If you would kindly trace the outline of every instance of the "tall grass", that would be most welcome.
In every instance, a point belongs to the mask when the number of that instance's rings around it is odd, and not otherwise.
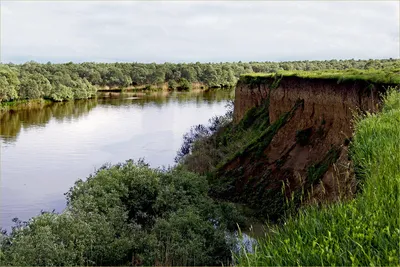
[[[344,266],[368,266],[399,265],[400,225],[400,206],[399,195],[400,173],[400,93],[392,89],[385,98],[384,106],[380,114],[369,114],[355,120],[355,134],[352,146],[352,156],[360,181],[360,191],[358,196],[351,201],[338,203],[323,207],[308,207],[300,211],[297,216],[289,218],[283,226],[275,226],[260,242],[251,255],[244,250],[237,255],[240,265],[249,266],[283,265]]]
[[[393,84],[400,84],[400,68],[393,68],[389,69],[375,70],[376,69],[364,70],[351,69],[343,70],[329,70],[307,71],[279,71],[275,73],[251,73],[242,75],[240,79],[248,82],[254,79],[259,79],[275,77],[277,75],[284,77],[295,77],[313,79],[324,79],[335,80],[339,83],[347,81],[363,81],[372,83]]]

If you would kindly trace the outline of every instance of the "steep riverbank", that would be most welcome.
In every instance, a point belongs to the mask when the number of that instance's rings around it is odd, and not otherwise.
[[[218,169],[219,175],[235,177],[235,192],[229,193],[237,196],[249,194],[256,188],[260,198],[264,199],[268,193],[273,194],[270,190],[279,189],[284,184],[285,195],[290,196],[293,192],[297,196],[310,194],[312,199],[319,201],[333,200],[354,194],[356,184],[353,177],[348,156],[348,147],[353,131],[352,123],[354,114],[358,113],[375,112],[379,109],[381,95],[387,87],[395,84],[379,83],[372,83],[368,81],[360,80],[340,81],[326,78],[316,79],[291,76],[278,77],[244,76],[239,82],[236,89],[234,121],[237,125],[242,120],[254,120],[257,116],[251,116],[251,112],[263,106],[264,110],[258,116],[265,116],[266,127],[254,142],[250,142],[248,146]],[[262,207],[256,204],[257,208],[265,209],[265,202]]]
[[[400,129],[398,125],[400,121],[400,93],[392,90],[385,98],[382,111],[377,114],[371,114],[356,118],[354,127],[355,131],[351,147],[352,158],[359,171],[357,176],[361,189],[356,198],[350,201],[340,201],[322,208],[313,206],[303,209],[295,216],[288,218],[283,226],[274,227],[273,231],[260,240],[255,253],[251,254],[247,253],[243,250],[238,257],[240,266],[291,266],[295,265],[310,266],[364,266],[368,265],[381,266],[399,266],[399,250],[400,230],[399,226],[400,208],[399,197],[400,171]]]
[[[241,76],[236,88],[233,122],[223,125],[211,136],[205,137],[191,147],[190,153],[181,160],[190,170],[207,175],[212,186],[210,194],[216,198],[245,204],[253,208],[258,216],[277,221],[289,210],[297,209],[300,205],[313,202],[324,203],[352,197],[357,190],[357,184],[349,154],[349,147],[353,133],[353,119],[355,114],[375,112],[380,109],[382,94],[391,86],[398,85],[399,75],[394,72],[388,75],[364,74],[359,72],[327,73],[306,72],[294,73],[283,72],[279,75],[267,74],[253,74]],[[288,198],[293,200],[287,204]]]
[[[387,79],[370,79],[364,76],[346,79],[339,76],[323,77],[311,77],[303,74],[277,76],[269,74],[242,76],[236,89],[233,123],[224,123],[219,128],[214,126],[214,133],[202,135],[204,128],[198,127],[192,136],[201,136],[190,146],[190,153],[180,160],[193,171],[207,174],[212,185],[210,192],[216,199],[229,200],[252,208],[258,218],[267,218],[266,222],[277,221],[263,237],[259,238],[257,248],[250,253],[245,248],[237,255],[240,265],[246,266],[339,265],[398,265],[399,216],[398,185],[400,181],[399,150],[400,94],[398,90],[398,75]]]

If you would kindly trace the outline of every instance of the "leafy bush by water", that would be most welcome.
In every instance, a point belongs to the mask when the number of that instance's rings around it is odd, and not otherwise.
[[[231,252],[236,240],[226,239],[227,230],[233,230],[241,219],[233,206],[229,204],[215,202],[207,196],[208,184],[204,178],[180,169],[162,170],[149,168],[143,161],[136,163],[128,161],[125,163],[112,166],[105,165],[85,181],[79,180],[66,194],[68,204],[66,209],[62,214],[44,213],[24,223],[18,221],[10,234],[2,233],[1,240],[0,265],[7,265],[143,265],[215,265],[228,264],[231,260]]]

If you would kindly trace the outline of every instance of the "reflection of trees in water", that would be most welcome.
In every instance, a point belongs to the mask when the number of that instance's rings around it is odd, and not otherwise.
[[[51,106],[51,111],[53,116],[56,120],[61,122],[64,121],[70,121],[70,120],[78,118],[85,114],[88,114],[90,110],[97,106],[97,100],[93,99],[89,100],[80,100],[61,103],[56,103],[60,105],[57,105]]]
[[[224,101],[234,98],[234,90],[213,90],[215,91],[202,92],[195,91],[191,92],[165,92],[143,93],[126,92],[122,93],[101,93],[99,96],[100,103],[103,105],[119,106],[128,105],[136,105],[142,107],[150,104],[159,107],[171,102],[179,103],[194,102],[198,104],[201,103],[211,103]]]
[[[97,105],[97,101],[93,99],[94,100],[86,100],[72,101],[56,103],[52,103],[43,107],[44,106],[38,106],[15,111],[13,110],[0,115],[0,137],[7,143],[15,141],[17,136],[21,130],[21,128],[27,129],[33,127],[43,127],[54,117],[57,121],[62,121],[74,119],[86,114]]]
[[[211,104],[217,102],[225,101],[233,98],[233,92],[228,90],[215,90],[217,91],[203,92],[159,92],[143,94],[144,93],[100,93],[98,99],[82,100],[52,103],[44,106],[39,104],[24,108],[20,110],[12,110],[0,115],[0,138],[7,143],[15,142],[18,135],[22,128],[27,129],[33,127],[44,127],[53,117],[57,122],[70,121],[86,114],[98,104],[113,106],[129,106],[134,105],[142,107],[146,105],[152,105],[157,107],[161,107],[166,104],[171,102],[180,104],[190,102],[198,104],[203,103]]]

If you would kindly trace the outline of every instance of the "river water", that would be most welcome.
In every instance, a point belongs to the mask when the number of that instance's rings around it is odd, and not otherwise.
[[[51,104],[42,108],[4,113],[1,117],[0,131],[1,149],[1,201],[0,205],[1,227],[9,230],[13,224],[12,219],[16,217],[23,221],[39,214],[41,210],[50,211],[54,209],[59,213],[66,205],[64,195],[77,179],[83,179],[106,162],[116,163],[131,159],[137,160],[142,157],[153,167],[173,165],[176,153],[182,143],[184,133],[188,131],[192,125],[207,123],[210,118],[216,115],[223,115],[226,111],[226,104],[233,96],[233,92],[217,91],[218,92],[160,93],[138,95],[131,93],[104,93],[96,99]]]

